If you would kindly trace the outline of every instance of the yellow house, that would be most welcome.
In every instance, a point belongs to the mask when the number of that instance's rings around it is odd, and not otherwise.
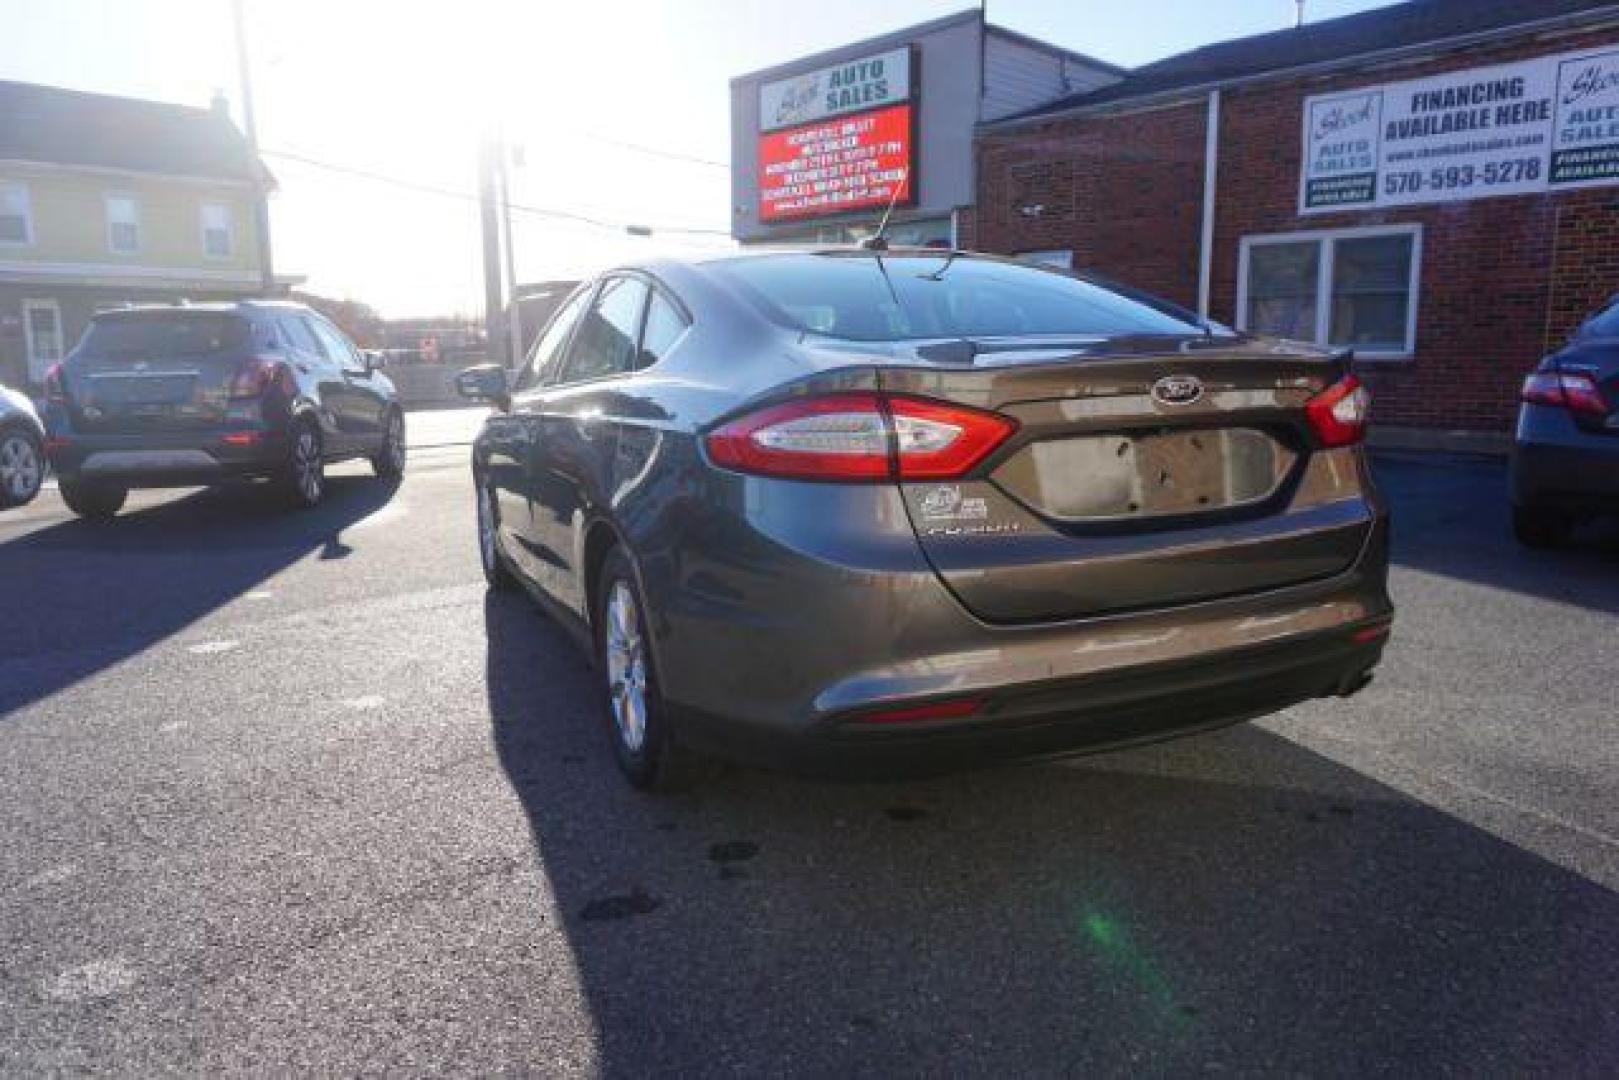
[[[86,93],[26,83],[0,81],[0,384],[37,388],[49,367],[71,349],[97,311],[129,304],[264,295],[255,203],[275,182],[231,121],[221,98],[209,109]]]

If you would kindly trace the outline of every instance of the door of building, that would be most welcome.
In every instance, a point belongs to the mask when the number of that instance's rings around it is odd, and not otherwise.
[[[60,307],[56,300],[23,300],[22,305],[29,381],[36,385],[43,382],[47,371],[66,354]]]

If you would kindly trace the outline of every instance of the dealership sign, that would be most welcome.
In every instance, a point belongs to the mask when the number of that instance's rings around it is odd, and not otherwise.
[[[766,222],[818,217],[917,201],[915,66],[911,48],[906,47],[825,68],[761,86],[758,155],[759,219]]]
[[[1619,50],[1574,53],[1313,97],[1305,99],[1300,213],[1432,203],[1619,183]]]
[[[759,143],[759,180],[760,220],[771,221],[815,216],[912,202],[915,178],[912,168],[912,107],[908,103],[891,107],[766,134]]]
[[[909,100],[912,95],[912,55],[909,46],[823,68],[786,79],[763,84],[760,89],[760,130],[767,132],[846,114],[865,111]]]

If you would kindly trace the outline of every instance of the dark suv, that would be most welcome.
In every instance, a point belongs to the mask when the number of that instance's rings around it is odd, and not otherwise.
[[[130,488],[205,485],[228,479],[269,478],[293,506],[314,506],[323,497],[326,463],[357,457],[369,458],[378,476],[400,476],[406,459],[403,414],[392,383],[332,324],[305,306],[284,302],[254,301],[125,309],[97,315],[77,347],[48,373],[45,381],[47,446],[64,501],[74,512],[88,517],[107,518],[119,511]]]

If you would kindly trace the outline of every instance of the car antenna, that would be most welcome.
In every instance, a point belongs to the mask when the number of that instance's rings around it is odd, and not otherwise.
[[[880,252],[888,250],[889,246],[885,236],[886,229],[900,194],[907,181],[909,165],[902,167],[899,179],[895,185],[890,199],[874,235],[861,241],[859,246],[865,250]]]

